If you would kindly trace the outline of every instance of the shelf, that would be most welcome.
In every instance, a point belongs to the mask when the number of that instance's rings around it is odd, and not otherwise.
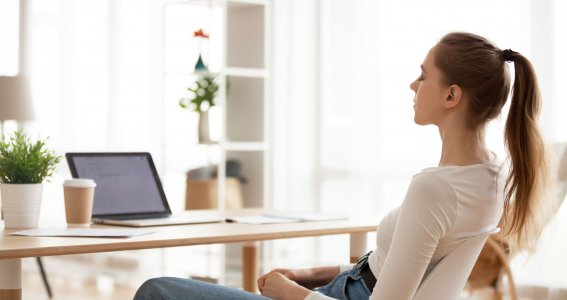
[[[169,5],[182,4],[191,5],[214,6],[219,6],[223,3],[227,3],[231,8],[234,7],[246,6],[255,5],[267,5],[269,1],[265,0],[162,0],[165,5]]]
[[[251,68],[226,68],[225,73],[227,76],[242,77],[264,78],[268,75],[265,69]]]
[[[209,144],[194,144],[188,145],[168,144],[163,147],[169,150],[175,151],[191,149],[189,150],[193,151],[200,151],[205,153],[210,150],[210,147],[214,147],[218,149],[217,147],[222,147],[226,151],[249,152],[261,152],[267,150],[267,144],[260,142],[228,142],[222,145],[216,142]]]
[[[257,152],[266,151],[267,147],[266,143],[260,142],[229,142],[222,144],[217,143],[219,142],[214,142],[210,144],[192,144],[188,145],[170,144],[166,144],[164,147],[169,150],[177,151],[181,149],[186,151],[189,147],[191,151],[197,151],[197,150],[206,152],[210,151],[210,147],[214,147],[218,149],[217,147],[221,147],[226,151],[249,152]]]
[[[219,5],[221,1],[215,0],[166,0],[162,0],[164,5],[193,5],[208,6]]]
[[[164,33],[163,45],[162,90],[165,115],[163,125],[165,133],[163,150],[168,159],[163,162],[169,172],[180,178],[186,170],[208,163],[221,165],[228,160],[238,160],[242,165],[242,174],[249,181],[241,186],[245,207],[260,207],[269,202],[270,186],[270,132],[269,127],[270,122],[271,47],[271,0],[162,0]],[[218,100],[215,113],[209,113],[209,126],[211,138],[218,142],[210,145],[195,144],[197,139],[198,114],[179,109],[178,98],[192,96],[186,91],[198,78],[206,74],[216,76],[223,89],[217,94]],[[200,27],[211,35],[206,43],[192,38],[193,31]],[[200,54],[210,72],[205,73],[194,72],[194,66]],[[219,204],[224,202],[220,197],[227,194],[226,186],[218,185]],[[226,178],[226,173],[219,168],[219,178]]]
[[[234,6],[236,7],[240,5],[267,5],[269,1],[265,0],[227,0],[227,2],[230,6]]]
[[[267,147],[266,143],[260,142],[229,142],[224,145],[225,150],[228,151],[264,151],[268,148]]]
[[[163,75],[165,77],[177,77],[184,76],[182,77],[191,76],[199,76],[205,74],[210,74],[217,75],[222,73],[227,76],[240,77],[263,78],[267,76],[266,70],[257,68],[227,68],[223,71],[219,72],[164,72]]]

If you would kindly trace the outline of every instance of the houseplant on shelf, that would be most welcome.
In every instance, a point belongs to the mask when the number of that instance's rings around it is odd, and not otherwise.
[[[199,113],[198,130],[198,142],[201,144],[211,144],[214,142],[210,139],[209,126],[209,109],[216,105],[215,100],[219,87],[215,80],[215,76],[208,71],[208,67],[204,62],[201,54],[203,41],[208,40],[210,36],[201,28],[194,32],[193,36],[199,40],[199,55],[194,70],[195,74],[199,76],[193,85],[193,87],[186,89],[193,94],[191,98],[182,98],[179,100],[179,104],[182,108],[192,110]]]
[[[215,80],[215,76],[209,73],[202,75],[195,81],[194,86],[187,90],[193,94],[193,98],[184,98],[180,99],[179,104],[182,108],[192,110],[199,113],[198,140],[200,144],[211,144],[212,142],[209,135],[208,112],[216,104],[215,100],[219,87]]]
[[[26,134],[22,130],[18,130],[13,135],[8,138],[2,136],[0,143],[0,188],[2,204],[2,211],[6,229],[23,228],[37,228],[43,188],[43,181],[51,176],[62,157],[47,149],[45,141],[41,140],[32,142]]]

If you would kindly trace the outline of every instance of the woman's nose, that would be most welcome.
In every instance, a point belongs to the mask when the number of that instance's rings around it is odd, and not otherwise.
[[[413,80],[415,81],[411,82],[409,87],[411,87],[409,88],[415,92],[417,91],[416,84],[417,80]]]

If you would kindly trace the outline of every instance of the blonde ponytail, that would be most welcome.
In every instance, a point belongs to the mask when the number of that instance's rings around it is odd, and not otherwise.
[[[546,146],[538,126],[538,121],[541,108],[541,98],[535,73],[531,64],[525,57],[516,52],[509,53],[513,59],[515,72],[515,78],[512,90],[512,98],[505,128],[505,141],[510,161],[510,172],[506,182],[506,188],[504,214],[501,224],[503,233],[507,237],[513,248],[517,250],[533,248],[541,233],[544,222],[542,206],[550,181],[548,160]]]

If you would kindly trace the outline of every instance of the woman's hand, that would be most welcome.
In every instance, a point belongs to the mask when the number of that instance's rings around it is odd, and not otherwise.
[[[281,274],[287,278],[308,289],[313,289],[317,287],[323,286],[330,282],[339,272],[339,266],[334,266],[330,267],[320,267],[305,269],[289,269],[281,268],[275,269],[266,274],[262,275],[257,281],[260,292],[263,288],[264,284],[266,278],[273,273],[277,273]]]
[[[257,279],[257,283],[259,291],[261,292],[263,289],[265,282],[266,278],[270,275],[274,273],[279,273],[285,276],[285,274],[292,270],[291,269],[277,268],[279,269],[275,269],[261,276]]]
[[[311,291],[306,288],[299,285],[295,282],[291,280],[279,271],[284,271],[286,269],[277,269],[278,271],[275,270],[271,272],[260,277],[258,281],[260,291],[262,295],[273,299],[280,300],[291,300],[304,299],[308,296]],[[262,281],[260,284],[260,279]]]

